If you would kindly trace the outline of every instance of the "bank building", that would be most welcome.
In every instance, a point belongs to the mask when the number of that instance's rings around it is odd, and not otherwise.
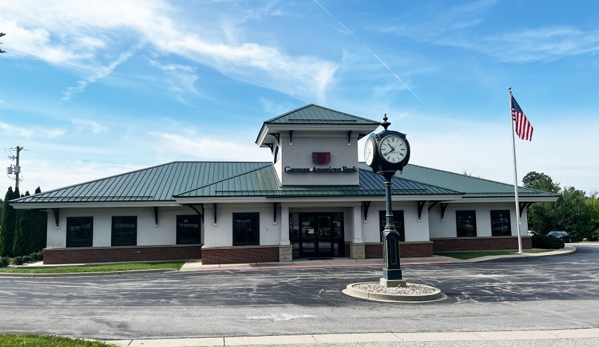
[[[381,232],[384,228],[385,191],[383,175],[373,173],[370,167],[358,161],[358,140],[375,131],[381,122],[310,104],[265,121],[258,132],[256,144],[273,154],[270,162],[177,161],[16,199],[10,203],[17,209],[42,209],[48,211],[47,246],[44,250],[44,263],[50,264],[172,260],[201,260],[203,264],[289,262],[299,258],[346,257],[356,259],[382,258]],[[397,173],[391,181],[394,220],[401,237],[400,257],[429,257],[436,253],[454,251],[518,249],[514,186],[507,184],[431,168],[408,164],[401,173]],[[536,202],[554,202],[558,195],[520,187],[519,195],[523,249],[531,249],[531,240],[527,233],[527,207]]]

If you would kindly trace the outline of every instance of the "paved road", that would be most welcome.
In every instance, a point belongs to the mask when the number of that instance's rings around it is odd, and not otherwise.
[[[449,298],[441,302],[421,304],[392,304],[367,301],[346,296],[340,292],[349,283],[364,281],[377,281],[382,271],[377,267],[235,270],[120,276],[61,278],[0,278],[0,332],[22,332],[102,339],[123,339],[322,334],[343,333],[525,330],[599,328],[599,245],[577,245],[578,253],[567,256],[506,260],[478,263],[404,266],[404,277],[410,282],[427,284],[440,288]]]

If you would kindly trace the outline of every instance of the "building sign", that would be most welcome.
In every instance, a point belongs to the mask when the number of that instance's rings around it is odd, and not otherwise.
[[[357,166],[349,167],[345,166],[337,168],[329,166],[330,167],[323,167],[301,168],[293,168],[289,166],[284,168],[284,172],[295,173],[307,173],[311,172],[324,173],[353,173],[358,172]]]
[[[330,152],[312,152],[312,162],[316,164],[322,165],[327,164],[330,162],[331,157]]]

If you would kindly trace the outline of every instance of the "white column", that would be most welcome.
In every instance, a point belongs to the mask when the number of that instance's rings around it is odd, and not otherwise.
[[[289,207],[282,204],[281,205],[280,229],[280,245],[290,245],[289,236]]]
[[[352,242],[355,243],[363,243],[362,232],[362,219],[363,221],[361,207],[360,205],[353,207],[353,235]]]

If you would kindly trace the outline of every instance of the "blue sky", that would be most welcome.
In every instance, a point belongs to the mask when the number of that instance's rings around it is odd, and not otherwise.
[[[394,129],[407,133],[412,149],[411,163],[513,183],[508,86],[512,86],[514,95],[535,128],[533,142],[517,140],[519,179],[529,171],[545,172],[558,182],[590,192],[599,188],[599,1],[580,1],[569,4],[563,1],[356,1],[352,0],[258,1],[159,1],[155,0],[75,1],[0,1],[0,32],[5,32],[1,46],[7,53],[0,56],[0,144],[6,155],[17,145],[24,147],[21,158],[23,177],[22,190],[51,189],[176,160],[271,161],[270,152],[253,144],[263,121],[306,104],[313,103],[372,119],[380,119],[387,112]],[[0,175],[2,190],[14,183],[5,175]],[[14,162],[4,158],[4,168]]]

